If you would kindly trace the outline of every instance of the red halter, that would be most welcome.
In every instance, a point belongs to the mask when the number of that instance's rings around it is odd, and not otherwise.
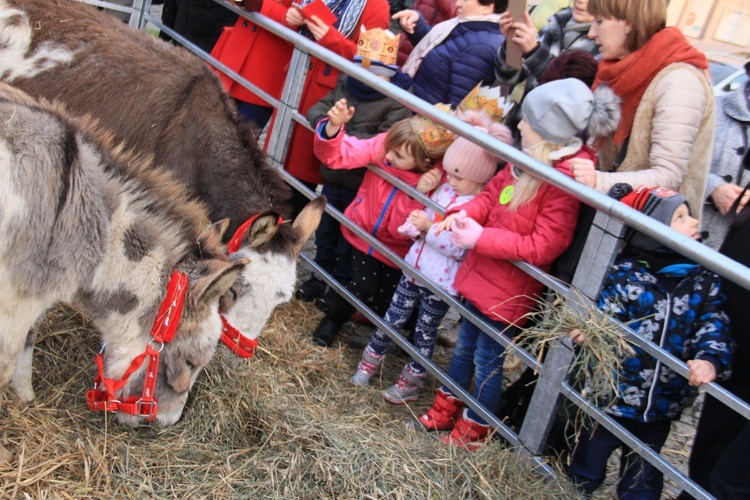
[[[160,307],[151,333],[153,338],[147,346],[144,352],[136,357],[120,380],[106,378],[104,374],[103,353],[106,346],[103,345],[95,360],[98,370],[93,389],[87,392],[87,404],[92,411],[106,411],[114,413],[120,412],[145,417],[148,422],[156,418],[159,404],[154,396],[154,390],[157,376],[160,353],[165,344],[172,341],[179,323],[188,286],[188,279],[185,274],[175,270],[172,274],[167,289],[167,293]],[[124,387],[130,375],[140,368],[145,358],[148,358],[147,370],[141,396],[128,396],[122,401],[116,399],[115,393]],[[151,347],[155,343],[159,344],[158,350]]]
[[[244,335],[241,331],[229,323],[225,316],[221,313],[222,327],[223,325],[221,339],[225,346],[229,348],[232,352],[243,358],[250,358],[254,355],[254,351],[258,344],[258,339],[250,339]],[[250,227],[261,214],[255,214],[239,227],[227,245],[227,251],[229,255],[238,251]],[[279,215],[277,223],[282,224],[283,220]]]

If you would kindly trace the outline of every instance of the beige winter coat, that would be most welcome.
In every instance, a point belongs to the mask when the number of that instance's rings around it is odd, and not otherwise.
[[[678,191],[687,198],[694,216],[699,217],[703,204],[705,187],[711,159],[715,116],[713,95],[706,76],[692,65],[681,63],[672,63],[657,74],[647,88],[637,109],[625,159],[615,173],[609,171],[618,153],[611,139],[606,140],[600,155],[600,172],[597,172],[595,189],[606,194],[611,186],[621,182],[631,184],[634,188],[641,185],[666,187]]]

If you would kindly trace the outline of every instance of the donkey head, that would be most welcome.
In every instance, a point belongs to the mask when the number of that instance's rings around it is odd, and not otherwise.
[[[245,236],[241,247],[235,252],[229,254],[230,261],[245,259],[249,261],[242,274],[220,301],[221,309],[228,322],[250,339],[256,339],[276,306],[291,299],[296,281],[296,262],[302,247],[316,229],[320,221],[326,202],[325,197],[319,197],[310,202],[301,212],[292,224],[279,224],[276,215],[266,215],[258,218],[252,225]]]
[[[177,265],[177,269],[187,275],[189,283],[177,329],[172,341],[164,344],[160,354],[154,396],[158,403],[157,423],[165,426],[175,424],[181,416],[188,394],[201,370],[211,359],[215,352],[222,328],[218,307],[219,300],[240,277],[247,261],[240,259],[229,262],[214,257],[220,250],[221,236],[228,225],[228,220],[213,225],[199,237],[197,244],[206,258],[197,259],[192,256],[185,258]],[[104,358],[105,373],[122,376],[131,361],[143,351],[144,345],[150,341],[150,326],[141,333],[137,341],[108,345]],[[142,365],[116,394],[120,400],[141,395],[147,373],[147,362]],[[144,422],[145,417],[121,413],[116,414],[117,422],[127,426],[136,426]],[[148,317],[152,319],[157,315],[152,313]]]

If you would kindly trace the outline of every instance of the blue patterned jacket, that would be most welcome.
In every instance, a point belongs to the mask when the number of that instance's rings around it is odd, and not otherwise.
[[[605,281],[598,300],[598,307],[623,323],[627,323],[638,335],[654,343],[681,360],[704,359],[714,364],[718,379],[728,378],[730,374],[733,343],[730,333],[729,317],[721,310],[726,299],[721,290],[721,281],[719,276],[697,265],[693,266],[672,291],[668,292],[659,280],[659,274],[651,271],[641,262],[626,258],[613,266]],[[697,388],[689,386],[687,381],[665,365],[635,346],[636,355],[622,361],[618,396],[607,412],[613,415],[643,422],[678,419],[683,409],[691,404],[697,394]]]

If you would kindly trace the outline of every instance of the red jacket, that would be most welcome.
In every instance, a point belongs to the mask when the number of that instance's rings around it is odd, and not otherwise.
[[[397,230],[412,210],[423,208],[420,204],[376,174],[368,170],[354,200],[344,212],[347,217],[387,246],[396,254],[404,258],[412,243],[411,239],[400,235]],[[418,172],[401,170],[388,166],[384,161],[384,145],[386,132],[368,139],[361,139],[351,136],[345,136],[342,131],[327,141],[318,134],[314,135],[314,148],[316,156],[331,169],[352,169],[370,164],[374,164],[412,186],[416,185],[422,174]],[[390,267],[397,267],[384,256],[342,224],[341,229],[345,238],[354,248],[374,257]],[[319,122],[319,127],[324,125],[328,120]]]
[[[505,187],[515,184],[510,165],[495,176],[480,194],[471,201],[450,211],[465,210],[469,216],[485,227],[475,248],[469,251],[455,278],[454,288],[490,319],[520,326],[526,323],[524,315],[531,311],[543,285],[510,262],[514,260],[523,260],[547,272],[555,259],[570,245],[576,224],[580,202],[564,191],[547,183],[543,183],[535,197],[512,213],[498,200]],[[569,167],[569,160],[573,157],[595,159],[594,152],[585,146],[576,154],[559,161],[553,165],[557,170],[572,176]]]
[[[281,96],[293,49],[293,45],[277,37],[244,18],[240,18],[233,28],[229,28],[216,45],[212,55],[245,78],[276,98]],[[346,38],[334,28],[330,29],[317,43],[349,60],[354,58],[361,27],[368,29],[378,28],[387,29],[389,25],[389,5],[386,0],[368,0],[357,25],[350,38]],[[324,182],[320,175],[320,163],[313,155],[313,133],[295,123],[284,168],[298,179],[318,184]],[[337,69],[316,58],[312,57],[302,94],[302,98],[298,110],[303,115],[313,105],[335,88],[339,73]],[[281,0],[280,4],[272,0],[264,0],[260,13],[265,16],[286,26],[285,19],[291,0]],[[230,95],[235,98],[248,103],[269,106],[265,102],[228,77],[220,75]]]

